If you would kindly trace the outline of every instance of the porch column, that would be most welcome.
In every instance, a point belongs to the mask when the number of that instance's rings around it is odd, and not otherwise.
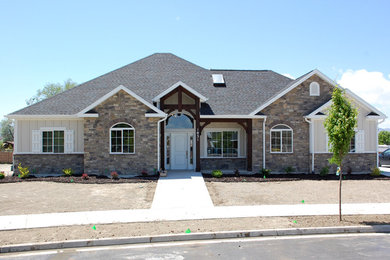
[[[247,119],[247,169],[248,171],[252,171],[252,119]]]
[[[160,137],[157,138],[160,138],[160,147],[157,148],[160,149],[160,168],[161,166],[162,170],[165,170],[165,121],[162,121],[160,124]],[[160,108],[163,112],[164,110],[164,100],[166,99],[162,99],[161,101],[160,99]],[[159,168],[158,170],[160,170]]]
[[[201,171],[200,162],[200,134],[201,136],[200,127],[200,113],[199,98],[197,98],[195,99],[196,111],[196,119],[195,117],[196,123],[196,170],[197,172]]]

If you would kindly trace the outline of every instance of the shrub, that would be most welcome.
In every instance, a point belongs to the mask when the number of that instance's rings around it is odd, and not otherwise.
[[[320,172],[320,176],[324,177],[328,175],[329,173],[329,167],[323,167]]]
[[[0,179],[3,179],[5,177],[5,173],[4,172],[0,172]]]
[[[262,176],[269,177],[270,173],[271,175],[271,170],[270,169],[262,168],[261,173],[264,175]]]
[[[287,174],[292,173],[290,172],[295,172],[295,169],[291,166],[289,166],[284,169]]]
[[[19,163],[18,168],[18,169],[20,173],[19,177],[22,178],[27,178],[29,176],[30,172],[28,168],[29,167],[22,167],[21,163]]]
[[[69,176],[68,177],[73,175],[74,172],[73,171],[71,168],[65,168],[67,169],[63,169],[63,174],[64,172],[65,176]]]
[[[88,174],[84,173],[82,175],[82,179],[84,180],[88,180],[89,178]]]
[[[378,167],[375,167],[372,171],[370,175],[374,177],[382,176],[381,175],[381,173]]]
[[[236,168],[234,171],[234,175],[237,177],[241,176],[240,175],[240,173],[238,169]]]
[[[215,178],[220,178],[224,175],[223,174],[221,170],[213,170],[212,172],[212,176]]]
[[[118,180],[119,178],[119,176],[117,172],[116,171],[112,171],[114,172],[111,172],[111,178],[115,180]]]

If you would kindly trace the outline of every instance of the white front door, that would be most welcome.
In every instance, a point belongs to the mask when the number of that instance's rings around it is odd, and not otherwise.
[[[172,162],[171,169],[187,169],[188,167],[188,142],[187,133],[183,134],[184,133],[173,133],[171,134],[172,146],[171,150],[172,154]]]

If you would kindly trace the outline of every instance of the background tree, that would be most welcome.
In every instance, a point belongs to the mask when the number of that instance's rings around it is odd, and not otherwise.
[[[355,134],[354,130],[357,124],[357,111],[346,97],[344,92],[336,86],[332,94],[332,104],[328,112],[328,115],[324,123],[329,139],[329,143],[331,147],[332,156],[329,160],[330,164],[335,164],[340,168],[339,175],[339,220],[342,220],[341,208],[342,166],[342,162],[345,155],[349,152],[351,140]]]
[[[37,90],[37,94],[26,101],[26,105],[31,105],[38,102],[50,97],[51,97],[64,91],[72,88],[76,86],[78,84],[69,79],[68,79],[64,81],[64,84],[58,83],[48,83],[41,89]]]
[[[1,120],[0,125],[0,134],[3,139],[2,142],[13,141],[14,139],[14,128],[13,121],[9,119],[5,118],[6,119]]]
[[[380,145],[390,145],[390,131],[381,131],[380,133],[379,131],[378,137],[378,141]]]

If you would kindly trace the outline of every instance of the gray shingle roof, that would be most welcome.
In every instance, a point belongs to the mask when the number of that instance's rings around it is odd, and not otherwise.
[[[208,98],[207,104],[203,104],[201,113],[205,114],[226,115],[247,115],[276,94],[286,88],[294,81],[273,71],[266,70],[262,71],[230,70],[208,70],[189,62],[170,53],[157,53],[79,85],[74,88],[30,106],[14,112],[9,115],[73,115],[79,112],[121,84],[151,103],[153,98],[179,81],[183,82],[204,96]],[[227,87],[214,87],[211,74],[223,74]]]

